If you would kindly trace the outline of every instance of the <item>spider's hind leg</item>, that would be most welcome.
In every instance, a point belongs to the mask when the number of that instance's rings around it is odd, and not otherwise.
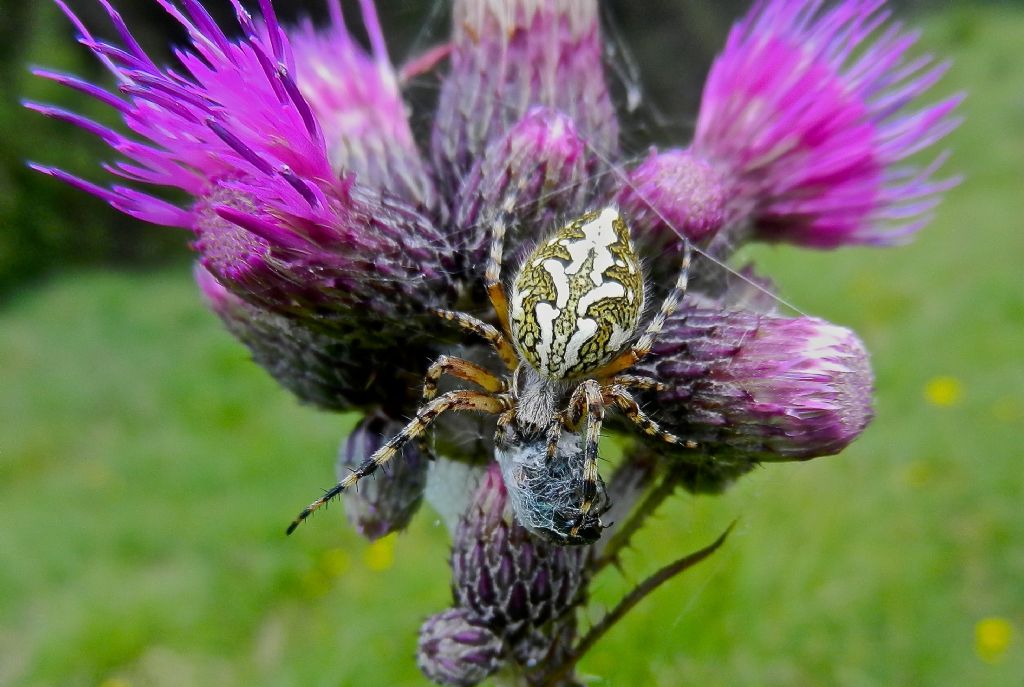
[[[606,401],[615,403],[628,419],[648,435],[662,440],[667,443],[691,449],[699,447],[696,442],[689,440],[684,440],[674,434],[663,429],[641,409],[635,398],[624,387],[617,385],[605,388],[605,397]]]

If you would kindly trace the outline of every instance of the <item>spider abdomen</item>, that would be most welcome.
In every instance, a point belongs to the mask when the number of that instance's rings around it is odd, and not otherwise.
[[[534,249],[524,262],[512,285],[509,316],[514,343],[522,356],[542,375],[551,379],[571,379],[595,369],[612,358],[630,339],[637,328],[643,308],[644,289],[639,260],[631,244],[628,226],[615,208],[607,208],[599,212],[588,213],[570,223]]]

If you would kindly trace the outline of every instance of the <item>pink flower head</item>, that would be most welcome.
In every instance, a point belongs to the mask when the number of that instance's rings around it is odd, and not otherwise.
[[[176,67],[160,67],[148,56],[108,0],[100,0],[119,37],[119,46],[98,39],[63,0],[55,0],[79,31],[79,40],[97,56],[116,79],[116,94],[65,74],[38,69],[36,73],[96,98],[119,112],[130,134],[119,132],[72,112],[34,102],[27,106],[45,115],[70,122],[100,137],[123,158],[104,167],[110,174],[140,185],[171,187],[188,195],[180,205],[120,183],[107,189],[54,168],[36,165],[37,169],[101,197],[121,211],[145,221],[190,229],[207,275],[244,301],[245,308],[218,309],[236,332],[275,331],[272,348],[297,339],[325,344],[307,357],[321,361],[329,349],[345,351],[338,364],[355,372],[344,376],[352,390],[320,389],[306,400],[336,399],[385,397],[388,377],[402,376],[394,354],[375,357],[387,340],[364,335],[368,328],[398,336],[411,321],[419,322],[422,333],[409,339],[404,349],[416,366],[429,354],[414,345],[437,339],[436,318],[429,313],[452,294],[451,253],[441,226],[441,205],[427,165],[416,147],[372,3],[361,3],[373,49],[369,54],[350,37],[343,23],[339,0],[329,2],[334,22],[323,34],[306,25],[289,35],[278,22],[270,0],[260,0],[260,20],[232,0],[242,38],[228,38],[198,0],[155,0],[188,32],[189,46],[175,50]],[[260,359],[270,359],[252,337],[242,337]],[[392,371],[382,377],[367,366],[376,362]]]
[[[940,195],[957,181],[932,179],[945,157],[944,153],[922,169],[908,162],[917,153],[930,147],[957,126],[960,120],[951,114],[962,96],[950,97],[936,104],[919,105],[920,97],[947,71],[948,63],[937,63],[929,56],[912,58],[907,55],[917,36],[888,21],[884,0],[848,0],[825,9],[821,0],[762,0],[732,29],[726,46],[713,65],[704,90],[693,148],[696,153],[717,164],[731,181],[733,216],[751,221],[753,236],[761,240],[786,241],[817,248],[831,248],[846,244],[889,244],[899,242],[927,223]]]
[[[100,0],[121,36],[122,47],[99,41],[61,0],[55,0],[79,29],[81,42],[92,50],[114,75],[123,98],[69,76],[41,70],[36,73],[85,92],[119,110],[133,138],[73,113],[29,102],[28,106],[46,115],[69,121],[99,136],[126,159],[105,167],[109,173],[135,182],[178,188],[196,200],[182,207],[122,185],[105,189],[52,168],[37,168],[98,195],[122,211],[149,222],[194,229],[205,265],[230,288],[244,281],[247,296],[260,289],[264,301],[275,301],[273,290],[298,277],[320,281],[310,289],[350,291],[345,275],[352,250],[375,251],[396,261],[384,266],[382,278],[417,277],[441,270],[436,246],[443,241],[429,218],[420,214],[421,201],[433,195],[409,130],[386,55],[367,56],[347,35],[335,0],[337,23],[329,31],[331,51],[315,52],[321,38],[307,27],[299,33],[297,52],[278,23],[269,0],[261,0],[262,21],[256,22],[237,0],[232,0],[244,38],[229,40],[197,0],[184,0],[185,13],[167,0],[156,1],[189,32],[191,48],[175,50],[180,68],[159,68],[135,40],[108,0]],[[367,141],[380,156],[352,154],[353,140]],[[375,13],[368,16],[371,35],[379,35]],[[378,159],[398,161],[380,171]],[[351,111],[339,111],[341,101],[351,104]],[[360,113],[359,126],[352,125],[354,111]],[[300,65],[306,80],[296,79]]]

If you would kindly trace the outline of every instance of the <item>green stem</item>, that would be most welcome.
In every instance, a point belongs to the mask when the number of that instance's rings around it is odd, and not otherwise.
[[[573,670],[578,662],[610,629],[641,601],[667,581],[707,558],[722,546],[736,524],[735,520],[713,543],[706,547],[670,563],[651,575],[629,593],[590,630],[579,642],[565,661],[548,675],[546,685],[553,686],[559,684],[559,680]]]

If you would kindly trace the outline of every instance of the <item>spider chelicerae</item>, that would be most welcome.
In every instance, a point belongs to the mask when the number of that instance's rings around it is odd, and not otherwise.
[[[450,411],[473,411],[496,415],[495,448],[519,521],[537,534],[562,544],[587,544],[598,539],[603,528],[600,517],[607,500],[598,470],[598,445],[606,408],[615,407],[646,433],[669,443],[692,448],[696,446],[662,429],[640,407],[630,390],[659,389],[660,383],[652,378],[628,374],[629,368],[649,354],[668,317],[674,312],[686,293],[692,255],[690,243],[684,240],[680,276],[641,335],[629,346],[641,327],[645,294],[644,278],[627,222],[613,206],[574,219],[537,246],[522,263],[507,294],[500,275],[507,223],[500,220],[494,223],[484,283],[501,329],[470,315],[453,311],[437,311],[438,315],[489,342],[506,368],[499,374],[464,359],[442,355],[428,369],[423,386],[423,402],[412,421],[356,469],[303,510],[287,529],[289,534],[313,512],[390,461],[406,443],[421,436],[439,416]],[[460,389],[438,395],[438,383],[445,374],[475,385],[481,390]],[[548,495],[524,491],[525,481],[539,479],[553,488]],[[576,437],[586,419],[582,449]],[[552,498],[554,492],[569,494],[569,498]]]

